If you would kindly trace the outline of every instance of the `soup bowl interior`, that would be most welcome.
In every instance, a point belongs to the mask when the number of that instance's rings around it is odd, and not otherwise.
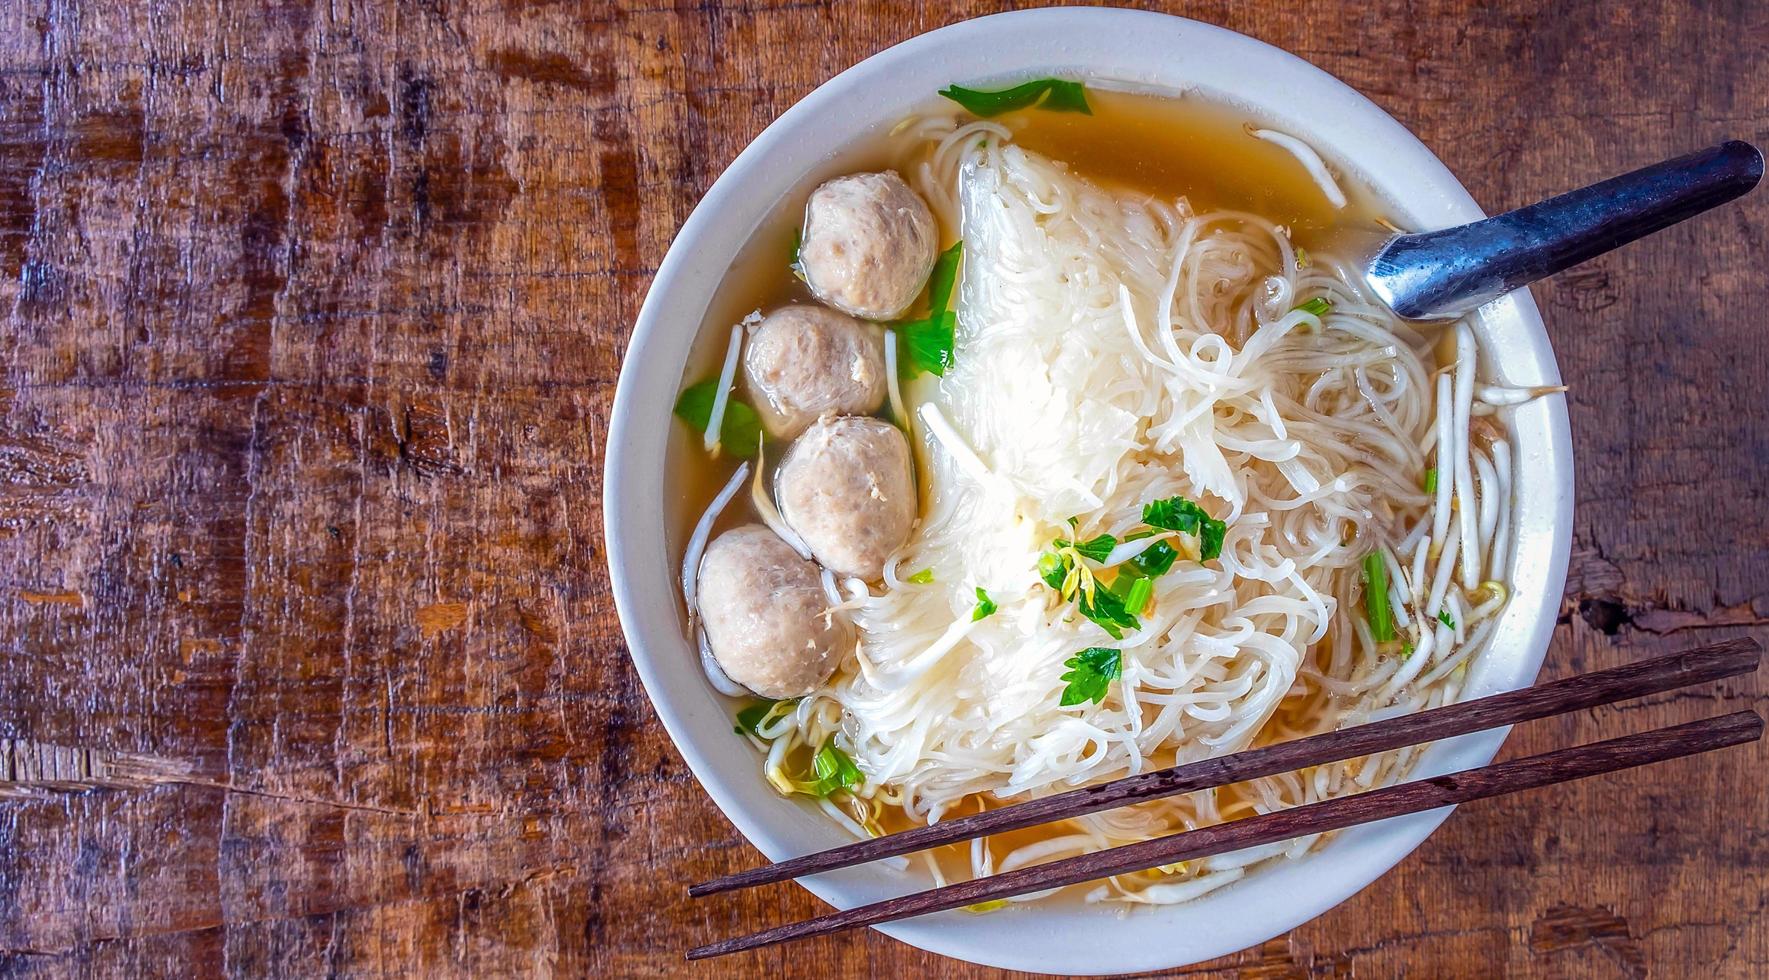
[[[701,322],[727,267],[754,229],[855,141],[887,129],[944,84],[1061,74],[1174,94],[1199,93],[1242,109],[1249,117],[1302,138],[1384,200],[1390,211],[1414,228],[1447,227],[1482,217],[1480,209],[1446,168],[1400,124],[1349,87],[1289,54],[1242,35],[1167,15],[1099,9],[1057,9],[996,15],[954,25],[890,48],[825,83],[769,126],[718,179],[675,238],[645,300],[623,365],[607,440],[604,511],[608,557],[616,603],[635,666],[675,745],[725,816],[770,860],[840,845],[851,839],[818,809],[777,795],[765,782],[755,750],[732,733],[730,706],[707,685],[686,635],[679,599],[680,540],[669,528],[666,450],[673,402]],[[1446,809],[1343,831],[1302,858],[1269,862],[1238,882],[1183,905],[1131,909],[1059,899],[979,915],[954,911],[892,924],[881,930],[923,949],[987,965],[1042,972],[1101,973],[1161,969],[1216,957],[1277,936],[1342,902],[1402,859],[1449,815]],[[1557,614],[1569,550],[1572,500],[1570,438],[1563,399],[1554,395],[1517,408],[1505,416],[1515,454],[1513,596],[1466,682],[1464,698],[1529,685],[1539,670]],[[1549,342],[1534,303],[1522,292],[1482,308],[1473,318],[1489,376],[1509,385],[1549,385],[1560,381]],[[802,883],[822,899],[843,909],[932,886],[917,861],[905,869],[866,866],[810,877]],[[1496,730],[1438,743],[1423,755],[1414,776],[1456,771],[1490,762],[1506,734]],[[683,947],[718,936],[682,937]]]

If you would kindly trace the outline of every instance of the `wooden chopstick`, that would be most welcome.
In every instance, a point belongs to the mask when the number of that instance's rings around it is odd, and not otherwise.
[[[1447,775],[1407,782],[1352,796],[1341,797],[916,893],[690,949],[686,958],[696,960],[1045,890],[1361,824],[1679,758],[1757,740],[1763,734],[1763,720],[1752,711],[1742,712],[1556,751]]]
[[[696,897],[803,876],[1122,806],[1135,802],[1181,794],[1302,768],[1350,759],[1424,742],[1606,704],[1755,671],[1762,651],[1753,639],[1743,638],[1456,704],[1129,777],[777,862],[690,886],[689,894]]]

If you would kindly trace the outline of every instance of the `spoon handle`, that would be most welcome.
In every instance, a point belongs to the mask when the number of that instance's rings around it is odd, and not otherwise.
[[[1367,279],[1374,290],[1397,314],[1410,319],[1453,318],[1521,287],[1739,197],[1752,189],[1763,175],[1764,163],[1760,150],[1746,142],[1733,140],[1480,221],[1443,230],[1398,236],[1387,241],[1371,262]]]

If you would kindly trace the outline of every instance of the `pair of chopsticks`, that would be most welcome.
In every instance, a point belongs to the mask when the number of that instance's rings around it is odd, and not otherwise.
[[[789,859],[691,886],[689,894],[696,897],[804,876],[1158,798],[1202,790],[1301,768],[1336,762],[1492,728],[1572,712],[1756,671],[1762,650],[1754,640],[1744,638],[1443,707],[1152,772]],[[697,947],[687,952],[688,959],[702,959],[1045,890],[1385,819],[1698,754],[1760,739],[1765,723],[1752,711],[1743,711],[1692,723],[1672,726],[1446,775],[1416,780],[919,892]]]

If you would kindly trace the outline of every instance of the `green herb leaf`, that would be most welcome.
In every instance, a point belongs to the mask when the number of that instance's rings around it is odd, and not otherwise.
[[[1331,310],[1332,306],[1331,302],[1323,297],[1316,297],[1294,307],[1294,310],[1311,314],[1317,317],[1323,316]]]
[[[1061,548],[1073,546],[1078,553],[1096,562],[1104,562],[1118,543],[1117,539],[1109,534],[1101,534],[1085,542],[1071,542],[1064,539],[1058,539],[1055,543],[1057,547]]]
[[[1081,614],[1101,627],[1112,639],[1122,639],[1124,629],[1140,629],[1140,621],[1126,608],[1125,599],[1108,588],[1095,587],[1090,598],[1086,591],[1077,592],[1077,609]]]
[[[1436,467],[1425,469],[1423,481],[1423,489],[1425,493],[1432,494],[1436,492],[1438,488],[1439,473]]]
[[[1068,572],[1068,566],[1063,556],[1050,552],[1045,552],[1040,555],[1037,566],[1037,571],[1040,578],[1047,586],[1060,591]]]
[[[928,289],[930,313],[944,313],[951,309],[950,300],[956,282],[958,269],[962,256],[962,240],[955,243],[938,256],[929,277]]]
[[[1054,78],[1045,78],[1029,81],[1003,90],[989,91],[970,89],[954,85],[939,91],[940,95],[959,104],[974,115],[986,118],[1035,105],[1051,111],[1068,111],[1091,115],[1082,83]]]
[[[1132,583],[1124,601],[1125,611],[1134,616],[1140,616],[1144,611],[1152,597],[1152,581],[1147,578],[1138,577]]]
[[[1097,704],[1103,701],[1111,682],[1122,676],[1122,652],[1113,648],[1095,647],[1083,650],[1066,661],[1064,666],[1071,668],[1059,678],[1067,683],[1059,702],[1063,707],[1090,701]]]
[[[1365,583],[1364,600],[1366,615],[1373,638],[1378,642],[1393,641],[1396,637],[1386,577],[1386,567],[1381,551],[1377,550],[1366,556],[1363,561]]]
[[[760,420],[754,409],[734,396],[729,396],[721,423],[720,442],[724,449],[740,456],[754,456],[761,443]],[[703,435],[709,423],[719,381],[716,377],[691,386],[681,393],[673,412]]]
[[[1148,577],[1158,577],[1169,571],[1178,557],[1178,552],[1167,541],[1163,540],[1149,547],[1131,559],[1131,564]]]
[[[794,228],[791,246],[791,258],[789,264],[789,269],[795,277],[804,282],[805,276],[801,261],[802,229]]]
[[[1447,610],[1440,610],[1436,618],[1442,623],[1452,630],[1457,629],[1457,623]]]
[[[1296,267],[1298,271],[1308,268],[1311,263],[1309,254],[1305,248],[1298,246],[1295,251],[1295,259]]]
[[[1200,560],[1210,560],[1220,556],[1226,532],[1226,523],[1213,518],[1199,505],[1182,497],[1176,496],[1151,502],[1144,507],[1143,516],[1144,523],[1167,530],[1197,535],[1200,542]]]
[[[849,756],[837,746],[832,739],[825,743],[813,758],[813,771],[816,778],[813,795],[825,797],[836,791],[847,789],[860,784],[863,779],[861,772]]]
[[[997,612],[997,606],[983,588],[979,587],[975,591],[977,602],[972,614],[972,621],[979,621]]]
[[[912,584],[923,585],[931,584],[935,581],[933,569],[930,566],[917,572],[908,577],[906,581]]]
[[[943,377],[944,371],[954,363],[955,333],[955,315],[948,311],[922,319],[898,324],[897,330],[901,345],[899,360],[899,376],[906,381],[924,373],[929,373]]]
[[[925,372],[940,376],[954,363],[956,315],[949,308],[962,252],[962,242],[958,242],[940,254],[930,275],[928,288],[929,308],[926,317],[899,323],[896,330],[903,341],[898,374],[905,380]]]

